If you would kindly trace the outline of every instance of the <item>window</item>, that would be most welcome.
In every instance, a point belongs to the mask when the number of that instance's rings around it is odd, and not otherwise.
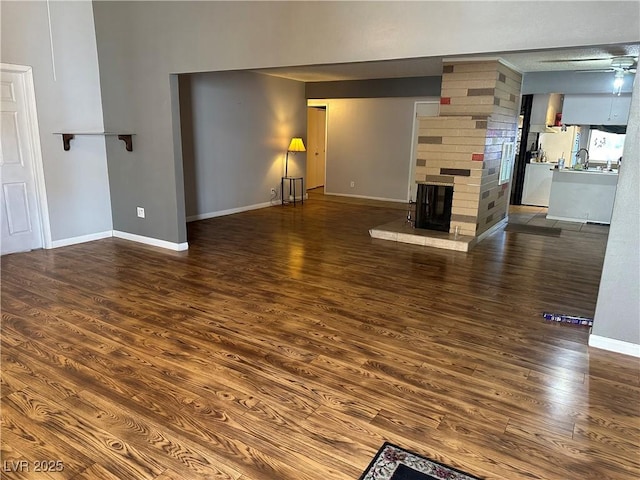
[[[500,167],[499,178],[499,185],[509,182],[511,178],[511,172],[514,159],[515,155],[515,142],[506,142],[502,144],[502,151]]]
[[[610,133],[595,129],[590,130],[588,151],[589,151],[589,160],[597,161],[617,163],[619,158],[622,157],[625,138],[625,134]]]

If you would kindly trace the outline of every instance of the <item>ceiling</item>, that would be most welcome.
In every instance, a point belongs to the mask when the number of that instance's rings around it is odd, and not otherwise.
[[[631,56],[637,60],[640,53],[640,44],[635,43],[578,48],[496,53],[489,55],[467,56],[428,57],[367,62],[300,66],[286,67],[256,70],[258,72],[304,82],[315,82],[427,76],[441,76],[443,61],[453,61],[501,59],[521,73],[553,71],[600,70],[610,68],[612,57]]]

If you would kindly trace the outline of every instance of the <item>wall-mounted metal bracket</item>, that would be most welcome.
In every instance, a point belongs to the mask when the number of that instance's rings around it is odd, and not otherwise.
[[[70,141],[74,138],[74,134],[67,134],[63,133],[62,136],[63,144],[63,148],[66,152],[70,150]]]
[[[132,141],[132,134],[118,134],[118,139],[124,141],[124,142],[126,146],[126,150],[130,152],[133,150]]]
[[[62,136],[63,148],[65,151],[69,151],[71,147],[70,141],[74,139],[76,135],[92,135],[113,136],[117,136],[118,139],[124,141],[126,150],[130,152],[133,151],[132,138],[133,134],[110,133],[106,132],[77,132],[73,133],[55,133]]]

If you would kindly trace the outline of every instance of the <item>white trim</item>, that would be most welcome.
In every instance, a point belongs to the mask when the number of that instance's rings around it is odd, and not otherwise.
[[[113,237],[132,241],[149,245],[176,251],[183,251],[188,250],[188,242],[180,243],[176,243],[167,241],[125,232],[113,230]]]
[[[417,151],[418,123],[418,101],[414,102],[412,129],[412,141],[410,150],[409,169],[408,187],[407,198],[407,203],[413,201],[412,188],[416,183],[416,175],[415,171],[416,167],[416,161]]]
[[[632,356],[640,358],[640,345],[610,338],[591,334],[589,338],[588,346],[614,352]]]
[[[224,210],[193,215],[187,217],[185,221],[190,222],[224,216],[239,213],[252,210],[260,209],[276,205],[269,202],[263,202],[263,203],[240,207]]]
[[[53,37],[52,26],[50,6],[50,0],[46,0],[47,7],[48,21],[48,25],[50,45],[51,56],[52,72],[54,82],[58,81],[57,80],[55,61],[55,57]]]
[[[324,164],[323,181],[321,187],[323,188],[323,193],[325,193],[327,178],[328,141],[329,129],[329,101],[320,99],[307,99],[307,108],[312,107],[317,107],[325,109],[324,140],[324,149],[325,157]],[[307,127],[306,135],[307,137],[307,143],[308,141],[308,125]],[[317,186],[312,188],[318,188],[321,186]],[[306,172],[306,163],[305,165],[305,174]]]
[[[29,140],[33,157],[34,176],[40,227],[42,244],[45,249],[53,248],[47,199],[42,153],[40,141],[33,74],[32,67],[20,65],[4,63],[0,63],[0,70],[6,72],[21,74],[24,84],[27,103],[27,112],[29,132]]]
[[[329,103],[327,100],[313,99],[308,99],[307,102],[307,106],[310,107],[328,107]]]
[[[408,200],[402,199],[394,199],[390,198],[378,197],[359,195],[351,194],[335,193],[325,192],[325,195],[339,196],[365,199],[383,201],[401,203],[406,204]]]
[[[604,222],[578,218],[572,217],[566,217],[550,215],[546,215],[545,219],[563,221],[577,223],[581,223],[585,224],[587,223],[603,225],[610,225],[610,222]]]
[[[132,241],[176,251],[183,251],[188,250],[188,243],[175,243],[153,238],[115,230],[110,230],[86,235],[53,241],[49,248],[58,248],[113,237]]]
[[[50,247],[46,248],[58,248],[78,244],[112,237],[114,235],[110,229],[109,231],[100,232],[81,236],[76,237],[72,237],[60,240],[53,241]]]
[[[571,217],[564,217],[560,216],[546,215],[545,218],[549,220],[554,220],[570,222],[579,223],[586,223],[586,219],[582,219]]]
[[[29,67],[28,71],[24,75],[27,94],[29,98],[28,107],[28,111],[30,127],[30,138],[34,158],[36,189],[37,194],[44,248],[49,248],[52,244],[52,239],[46,191],[46,185],[44,173],[43,160],[40,139],[36,106],[34,81],[32,69]]]

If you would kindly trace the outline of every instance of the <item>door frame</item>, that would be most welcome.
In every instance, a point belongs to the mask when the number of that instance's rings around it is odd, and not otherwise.
[[[40,138],[36,105],[36,101],[32,67],[28,66],[4,63],[0,63],[0,71],[3,73],[16,73],[20,75],[24,86],[26,101],[27,104],[25,113],[27,117],[28,139],[33,154],[32,163],[32,170],[34,177],[34,186],[36,194],[36,208],[38,213],[37,218],[32,220],[40,223],[41,241],[43,248],[49,249],[53,248],[52,243],[49,214],[46,193],[46,187]]]
[[[317,100],[311,99],[307,101],[306,108],[313,107],[320,107],[325,109],[325,122],[324,129],[325,127],[324,142],[325,159],[324,172],[324,180],[322,188],[323,188],[323,193],[326,192],[327,174],[326,175],[327,169],[328,157],[327,153],[328,137],[329,108],[329,102],[325,100]],[[308,137],[308,130],[307,131],[307,139]]]
[[[409,166],[409,172],[407,196],[407,202],[416,200],[415,195],[417,191],[417,187],[413,192],[412,188],[415,184],[415,174],[416,166],[415,161],[417,153],[417,140],[419,127],[418,124],[418,104],[427,104],[437,106],[438,112],[432,116],[436,117],[439,115],[439,98],[432,100],[419,100],[414,102],[412,135],[412,143],[410,151]]]

